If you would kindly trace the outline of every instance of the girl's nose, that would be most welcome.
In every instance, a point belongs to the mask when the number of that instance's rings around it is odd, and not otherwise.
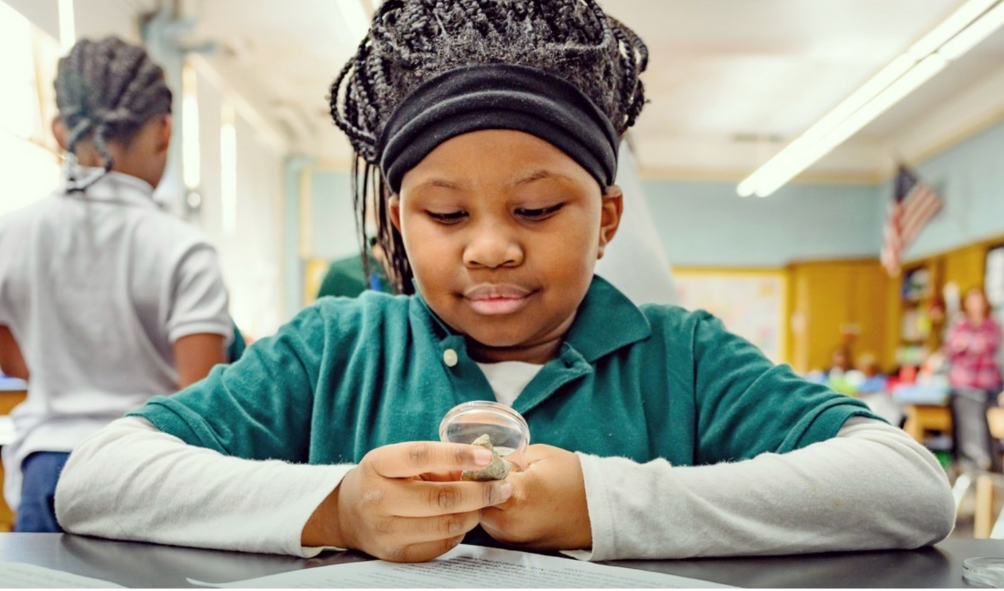
[[[496,223],[483,223],[471,229],[470,238],[464,250],[463,259],[465,265],[471,268],[494,268],[519,266],[523,261],[524,255],[522,247],[508,229]]]

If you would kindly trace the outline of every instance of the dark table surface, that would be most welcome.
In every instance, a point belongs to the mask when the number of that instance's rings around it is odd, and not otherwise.
[[[963,561],[967,558],[982,556],[1004,557],[1004,540],[949,539],[933,547],[909,551],[882,551],[751,558],[732,558],[655,561],[615,561],[607,564],[648,570],[745,587],[835,587],[952,588],[967,587],[962,578]],[[66,534],[12,534],[0,534],[0,560],[29,563],[132,587],[191,587],[185,577],[208,582],[230,582],[312,567],[366,560],[365,556],[353,552],[324,554],[315,559],[194,549],[132,542],[111,541]]]

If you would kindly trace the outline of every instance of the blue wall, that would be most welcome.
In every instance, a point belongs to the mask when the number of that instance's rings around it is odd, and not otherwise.
[[[1004,233],[1004,122],[969,138],[965,141],[927,160],[916,167],[919,176],[941,195],[944,203],[942,210],[933,218],[906,254],[906,258],[917,258],[940,252]],[[884,189],[886,194],[891,194],[891,186]]]
[[[876,256],[881,239],[882,211],[875,186],[792,184],[767,199],[737,197],[733,183],[656,181],[648,180],[643,185],[663,245],[672,264],[692,266],[756,266],[779,267],[792,260]],[[312,245],[315,256],[330,258],[353,256],[357,251],[349,174],[344,172],[318,171],[312,175]]]
[[[892,198],[892,181],[873,185],[827,185],[791,184],[766,199],[736,197],[734,183],[647,180],[644,185],[657,228],[672,265],[719,266],[780,266],[795,260],[878,256],[886,207]],[[919,258],[1004,234],[1004,123],[999,123],[914,166],[921,178],[943,197],[944,205],[904,255],[905,260]]]
[[[829,185],[793,183],[767,198],[738,198],[734,183],[718,182],[643,180],[643,187],[661,240],[671,264],[685,266],[748,267],[780,267],[792,261],[837,258],[878,257],[886,206],[892,195],[891,181],[875,185]],[[915,166],[920,176],[944,197],[945,205],[905,255],[906,259],[922,257],[1004,233],[1004,124],[998,124]],[[318,171],[312,176],[313,247],[315,255],[334,259],[357,253],[349,178],[346,172]]]
[[[790,184],[768,198],[737,197],[734,183],[662,181],[648,180],[643,182],[650,208],[667,254],[672,265],[739,267],[779,267],[796,260],[877,256],[881,240],[882,216],[877,187],[869,185],[826,185]]]
[[[312,196],[311,212],[312,252],[317,257],[335,259],[359,255],[359,246],[356,236],[356,227],[353,209],[353,199],[351,189],[351,177],[349,173],[336,171],[316,171],[312,176],[311,188]]]

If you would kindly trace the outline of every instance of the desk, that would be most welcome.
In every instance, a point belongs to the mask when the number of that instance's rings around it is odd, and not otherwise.
[[[905,405],[906,420],[903,429],[918,441],[923,444],[925,440],[927,430],[941,431],[950,433],[952,429],[952,415],[951,410],[948,406],[940,405],[909,404]]]
[[[614,561],[612,565],[636,568],[748,587],[870,587],[963,588],[962,565],[964,559],[976,556],[1004,557],[1004,540],[949,539],[934,547],[911,551],[886,551],[774,557],[661,561]],[[0,560],[24,562],[135,587],[190,587],[185,577],[208,582],[228,582],[318,566],[354,562],[367,559],[356,552],[329,553],[310,560],[281,556],[227,552],[104,540],[65,534],[9,534],[0,534]]]

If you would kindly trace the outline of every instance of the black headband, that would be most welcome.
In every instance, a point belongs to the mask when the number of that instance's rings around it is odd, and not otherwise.
[[[562,79],[535,68],[506,64],[487,64],[456,68],[425,82],[408,95],[392,115],[382,131],[377,145],[381,170],[392,191],[398,194],[404,175],[440,144],[462,134],[485,129],[505,129],[525,132],[545,140],[561,150],[588,171],[604,189],[613,184],[616,173],[619,138],[609,118],[578,88]]]

